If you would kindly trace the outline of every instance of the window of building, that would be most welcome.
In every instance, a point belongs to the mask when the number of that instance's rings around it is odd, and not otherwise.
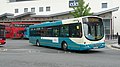
[[[34,1],[32,0],[9,0],[9,2],[14,2],[25,1]]]
[[[31,0],[15,0],[18,1],[33,1]]]
[[[102,3],[102,8],[107,8],[107,3]]]
[[[31,12],[35,12],[35,8],[31,8]]]
[[[50,11],[50,6],[48,6],[47,8],[46,6],[46,11]]]
[[[18,9],[15,9],[15,13],[18,13]]]
[[[39,7],[39,12],[43,12],[43,7]]]
[[[28,12],[28,8],[24,8],[24,12]]]
[[[103,19],[105,31],[105,34],[108,35],[110,34],[110,19]]]

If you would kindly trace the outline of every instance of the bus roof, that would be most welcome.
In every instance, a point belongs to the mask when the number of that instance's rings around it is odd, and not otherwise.
[[[32,25],[29,27],[40,27],[53,26],[64,24],[76,23],[79,22],[77,23],[81,22],[82,24],[82,18],[95,17],[101,18],[97,16],[84,16],[82,17],[69,19],[65,20],[67,19],[63,20],[61,20],[53,22],[45,22],[38,24]]]
[[[45,22],[38,24],[32,25],[29,27],[42,27],[51,26],[55,26],[64,24],[77,23],[75,21],[79,22],[78,21],[78,18],[74,18],[72,19],[62,20],[51,22]]]
[[[61,25],[62,23],[62,21],[57,21],[53,22],[45,22],[38,24],[32,25],[29,27],[39,27],[52,26]]]

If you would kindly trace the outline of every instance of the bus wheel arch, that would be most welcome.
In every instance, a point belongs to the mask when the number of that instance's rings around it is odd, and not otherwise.
[[[64,40],[61,44],[61,48],[66,51],[67,49],[68,51],[68,45]]]
[[[39,46],[40,46],[40,43],[38,39],[36,41],[36,45]]]

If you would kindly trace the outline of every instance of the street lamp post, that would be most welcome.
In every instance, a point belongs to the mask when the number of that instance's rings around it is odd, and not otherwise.
[[[112,28],[113,40],[114,38],[114,25],[116,16],[113,16],[112,24]]]

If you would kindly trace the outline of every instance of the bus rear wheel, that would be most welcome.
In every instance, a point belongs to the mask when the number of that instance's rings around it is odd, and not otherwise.
[[[62,45],[62,49],[66,51],[68,48],[68,47],[67,43],[63,42]]]
[[[38,40],[36,42],[37,47],[38,46],[40,46],[40,44]]]

